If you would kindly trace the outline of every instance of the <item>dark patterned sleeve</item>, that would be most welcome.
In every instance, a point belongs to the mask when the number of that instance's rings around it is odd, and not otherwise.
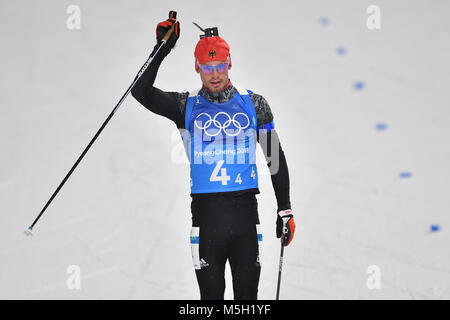
[[[278,211],[282,210],[291,209],[289,184],[289,173],[286,158],[280,142],[279,137],[275,129],[272,111],[267,101],[262,96],[255,94],[250,94],[254,105],[257,116],[258,127],[257,134],[257,138],[265,156],[268,167],[271,174],[271,179],[277,201],[277,207]]]
[[[180,114],[181,118],[179,122],[177,123],[176,123],[178,128],[186,129],[185,128],[185,118],[186,106],[187,100],[189,96],[189,92],[184,92],[182,93],[178,93],[178,107],[180,111]]]
[[[257,124],[259,129],[270,124],[271,122],[273,125],[273,115],[270,107],[268,103],[264,97],[258,94],[252,93],[250,93],[250,96],[253,102],[255,109],[257,117]]]

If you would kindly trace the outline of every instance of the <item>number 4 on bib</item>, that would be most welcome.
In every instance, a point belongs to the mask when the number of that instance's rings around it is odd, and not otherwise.
[[[255,167],[252,167],[251,176],[254,180],[256,178],[256,174],[254,168]]]
[[[224,162],[224,160],[219,160],[210,177],[210,181],[219,181],[223,184],[221,185],[227,185],[228,180],[230,180],[230,176],[227,176],[226,172],[226,168],[221,168]],[[220,169],[220,175],[218,175],[219,171]]]

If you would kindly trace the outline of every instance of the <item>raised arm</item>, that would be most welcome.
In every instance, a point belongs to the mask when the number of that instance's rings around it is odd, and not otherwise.
[[[131,92],[134,98],[147,109],[159,115],[163,116],[172,120],[178,124],[181,118],[180,104],[180,97],[185,93],[169,92],[163,91],[153,86],[157,74],[160,66],[165,57],[170,53],[176,42],[180,34],[180,29],[179,22],[175,22],[175,19],[169,19],[158,24],[156,30],[157,42],[150,56],[154,57],[151,63],[135,85]],[[160,45],[162,39],[169,29],[174,23],[175,23],[175,30],[167,42],[167,43],[162,46],[156,54],[156,52]]]

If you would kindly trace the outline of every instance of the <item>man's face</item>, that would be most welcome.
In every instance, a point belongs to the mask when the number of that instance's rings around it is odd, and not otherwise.
[[[227,65],[229,66],[222,71],[224,72],[219,72],[215,67],[212,73],[206,73],[199,67],[197,71],[200,75],[203,85],[207,89],[212,92],[218,92],[224,89],[224,87],[228,84],[229,80],[228,75],[228,70],[231,69],[231,65]],[[219,65],[221,63],[227,63],[227,61],[211,61],[206,63],[206,65],[215,66]]]

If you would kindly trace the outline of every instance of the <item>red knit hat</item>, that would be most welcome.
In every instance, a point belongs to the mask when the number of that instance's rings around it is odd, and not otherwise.
[[[225,40],[218,36],[211,37],[205,37],[199,40],[196,46],[194,54],[196,61],[201,64],[205,64],[209,61],[227,61],[230,56],[230,48]],[[196,63],[196,69],[198,68]]]

